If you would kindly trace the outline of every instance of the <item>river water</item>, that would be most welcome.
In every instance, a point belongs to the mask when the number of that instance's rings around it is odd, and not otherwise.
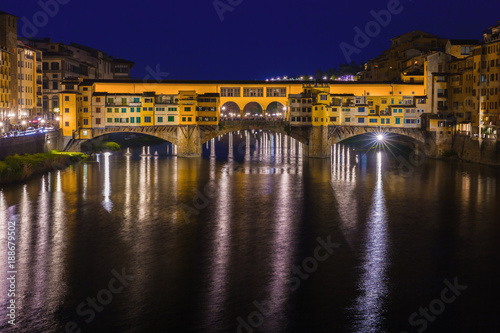
[[[270,133],[241,132],[215,139],[204,147],[203,158],[186,159],[167,155],[173,148],[166,144],[149,148],[150,156],[142,156],[143,150],[99,155],[93,161],[36,177],[23,184],[4,186],[0,191],[0,332],[413,332],[499,332],[500,230],[500,170],[472,164],[416,158],[397,149],[361,151],[345,145],[334,145],[331,160],[302,159],[302,147],[296,141]],[[9,231],[15,245],[14,252],[8,250]]]

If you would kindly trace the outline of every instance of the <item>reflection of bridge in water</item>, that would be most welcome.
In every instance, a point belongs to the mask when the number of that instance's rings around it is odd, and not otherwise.
[[[385,132],[400,136],[402,141],[414,147],[423,146],[436,146],[434,137],[429,133],[423,130],[411,128],[389,127],[382,128],[370,126],[292,126],[288,121],[275,118],[238,118],[222,120],[218,125],[185,125],[163,126],[116,126],[91,129],[93,139],[112,133],[138,133],[158,137],[177,146],[177,155],[183,157],[201,156],[202,145],[212,139],[228,133],[249,130],[269,131],[291,137],[302,144],[304,157],[327,158],[331,156],[331,149],[332,145],[352,137],[369,134],[374,136],[378,133]],[[74,139],[66,150],[80,150],[81,143],[87,140],[80,140]]]

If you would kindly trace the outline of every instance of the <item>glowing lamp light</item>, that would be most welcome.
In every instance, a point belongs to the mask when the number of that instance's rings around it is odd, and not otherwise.
[[[21,125],[22,123],[22,125],[26,125],[26,121],[22,121]]]
[[[379,133],[376,137],[377,141],[382,142],[386,139],[385,138],[384,135],[380,134]]]
[[[60,117],[56,117],[56,121],[59,121],[60,119]]]

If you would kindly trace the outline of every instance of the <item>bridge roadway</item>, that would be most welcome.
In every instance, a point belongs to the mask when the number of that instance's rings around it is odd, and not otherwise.
[[[183,157],[190,157],[201,156],[202,145],[213,138],[232,132],[244,130],[266,130],[290,136],[304,145],[304,156],[318,158],[328,158],[331,154],[331,146],[350,137],[368,133],[390,132],[402,136],[402,140],[415,147],[427,145],[436,146],[435,138],[429,133],[421,129],[409,128],[358,126],[291,126],[286,120],[225,120],[216,125],[207,126],[203,125],[191,126],[180,125],[170,126],[116,126],[91,129],[93,139],[112,133],[139,133],[157,137],[177,145],[177,155]],[[78,150],[82,142],[87,141],[74,138],[66,150]]]

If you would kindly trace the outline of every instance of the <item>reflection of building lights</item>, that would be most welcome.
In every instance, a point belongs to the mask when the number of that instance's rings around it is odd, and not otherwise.
[[[4,126],[3,125],[3,122],[0,122],[0,127]]]

